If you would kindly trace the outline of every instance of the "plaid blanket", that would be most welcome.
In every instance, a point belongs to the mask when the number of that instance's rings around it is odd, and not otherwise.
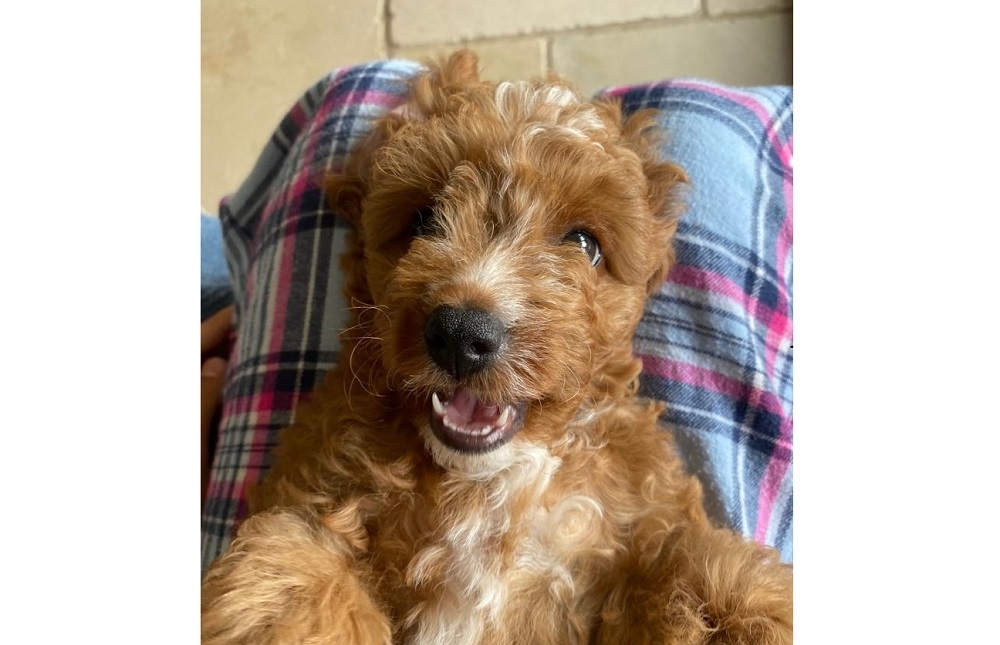
[[[688,209],[677,235],[678,262],[663,288],[650,299],[635,341],[643,361],[642,392],[669,403],[664,421],[674,428],[683,459],[704,484],[707,509],[716,521],[778,548],[786,561],[792,558],[792,424],[791,205],[792,93],[790,88],[732,89],[700,81],[674,81],[652,85],[609,89],[629,112],[644,107],[660,107],[670,138],[663,153],[685,167],[692,180]],[[238,332],[230,360],[220,432],[202,518],[202,570],[227,547],[235,524],[246,514],[245,491],[265,473],[277,431],[291,422],[296,403],[338,359],[338,330],[346,319],[338,258],[344,246],[345,224],[328,210],[318,177],[343,167],[348,154],[381,115],[402,101],[406,80],[420,67],[404,61],[382,61],[333,72],[307,91],[282,120],[245,183],[219,205],[225,251],[235,303]]]

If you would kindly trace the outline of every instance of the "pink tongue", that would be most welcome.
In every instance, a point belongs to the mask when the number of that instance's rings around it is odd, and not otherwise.
[[[490,423],[498,418],[500,411],[499,406],[484,403],[473,394],[463,389],[458,389],[452,398],[443,404],[450,419],[460,425],[467,426],[474,422],[486,424]]]

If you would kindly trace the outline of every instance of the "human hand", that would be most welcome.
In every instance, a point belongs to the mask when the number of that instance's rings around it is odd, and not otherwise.
[[[201,453],[202,503],[204,503],[214,447],[217,433],[218,416],[221,406],[223,389],[228,365],[227,360],[230,348],[230,340],[233,329],[233,307],[229,306],[221,310],[202,323],[201,328]]]

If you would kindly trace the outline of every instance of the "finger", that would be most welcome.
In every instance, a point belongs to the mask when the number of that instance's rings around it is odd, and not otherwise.
[[[201,377],[201,460],[202,482],[202,501],[207,491],[208,476],[211,466],[212,457],[210,448],[215,430],[212,423],[221,404],[226,372],[228,365],[224,359],[213,357],[203,363]]]
[[[233,317],[234,307],[230,305],[215,314],[201,324],[201,351],[203,356],[223,346],[228,339],[233,327]]]
[[[210,427],[215,414],[221,403],[227,365],[226,360],[216,357],[211,357],[202,365],[201,382],[202,425],[203,435],[207,435],[207,431]]]

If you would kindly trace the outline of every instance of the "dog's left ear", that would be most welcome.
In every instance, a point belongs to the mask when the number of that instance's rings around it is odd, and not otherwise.
[[[675,261],[673,238],[676,232],[679,218],[685,207],[682,190],[689,182],[687,175],[679,165],[659,159],[658,151],[662,148],[664,133],[655,116],[657,112],[651,108],[634,112],[623,124],[623,137],[626,143],[639,157],[647,185],[647,200],[654,219],[654,225],[649,237],[650,251],[647,255],[653,261],[646,289],[651,295],[659,289]]]

